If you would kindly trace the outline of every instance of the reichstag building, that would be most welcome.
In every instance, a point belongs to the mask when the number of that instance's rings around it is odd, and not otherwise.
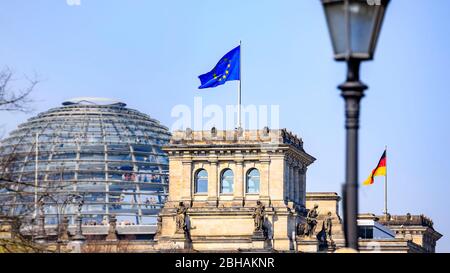
[[[333,253],[345,249],[342,218],[339,214],[341,197],[333,192],[307,192],[307,171],[317,160],[305,150],[302,138],[286,129],[229,130],[219,132],[215,127],[205,131],[184,130],[171,132],[158,121],[139,111],[127,108],[125,103],[108,99],[86,97],[65,101],[61,107],[48,110],[22,124],[0,143],[0,240],[14,242],[18,238],[26,239],[25,249],[30,248],[29,241],[42,252],[219,252],[298,252],[307,253],[324,252]],[[424,215],[387,215],[361,214],[358,219],[360,252],[426,253],[435,252],[437,242],[442,236],[434,227],[433,221]]]

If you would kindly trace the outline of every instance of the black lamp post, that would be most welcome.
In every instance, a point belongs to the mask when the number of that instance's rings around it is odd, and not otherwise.
[[[346,246],[353,249],[358,250],[358,229],[357,225],[358,209],[358,135],[359,123],[360,101],[364,95],[364,92],[368,87],[359,80],[359,70],[361,61],[372,60],[381,28],[385,13],[389,0],[321,0],[324,8],[336,60],[347,62],[348,69],[346,82],[337,87],[343,92],[341,94],[345,101],[346,153],[346,178],[343,190],[344,204],[344,230],[346,241]]]

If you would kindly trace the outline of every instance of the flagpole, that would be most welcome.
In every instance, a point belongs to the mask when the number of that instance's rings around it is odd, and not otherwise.
[[[388,186],[387,177],[388,173],[387,168],[387,144],[385,147],[385,154],[386,162],[385,166],[386,170],[385,179],[385,193],[384,191],[385,197],[385,206],[384,213],[387,217],[388,213],[388,195],[387,191]]]
[[[36,133],[35,138],[35,172],[34,191],[34,216],[35,220],[37,216],[37,211],[38,207],[37,203],[38,195],[37,191],[38,185],[38,173],[39,147],[39,133]]]
[[[242,82],[241,78],[242,64],[241,60],[242,52],[241,41],[239,41],[240,50],[239,59],[239,76],[238,93],[238,124],[237,129],[241,128],[242,125],[241,120],[241,82]]]

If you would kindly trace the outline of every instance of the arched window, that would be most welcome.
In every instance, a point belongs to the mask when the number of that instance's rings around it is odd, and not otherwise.
[[[226,169],[222,172],[221,179],[221,183],[220,185],[221,193],[233,193],[234,175],[232,170],[230,169]]]
[[[195,176],[195,183],[194,187],[195,193],[207,193],[208,191],[208,174],[206,170],[202,169],[199,169],[201,170],[198,170]]]
[[[254,169],[250,169],[247,173],[246,182],[246,192],[249,193],[259,193],[260,189],[260,174],[258,170],[253,168]]]

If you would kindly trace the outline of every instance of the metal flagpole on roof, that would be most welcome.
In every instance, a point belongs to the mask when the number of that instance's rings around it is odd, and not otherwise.
[[[386,171],[385,176],[385,189],[384,193],[385,197],[385,206],[384,213],[387,217],[388,213],[388,196],[387,189],[388,185],[387,178],[388,173],[387,164],[387,144],[385,147],[385,167]]]
[[[39,133],[36,133],[35,144],[35,174],[34,193],[34,216],[35,220],[37,216],[38,204],[37,206],[38,199],[38,195],[37,191],[38,185],[38,157],[39,149],[38,145],[39,137]]]
[[[241,120],[241,87],[242,77],[241,79],[242,64],[241,59],[242,53],[241,40],[239,43],[240,47],[239,62],[239,76],[238,93],[238,124],[237,129],[241,128],[242,125]]]

